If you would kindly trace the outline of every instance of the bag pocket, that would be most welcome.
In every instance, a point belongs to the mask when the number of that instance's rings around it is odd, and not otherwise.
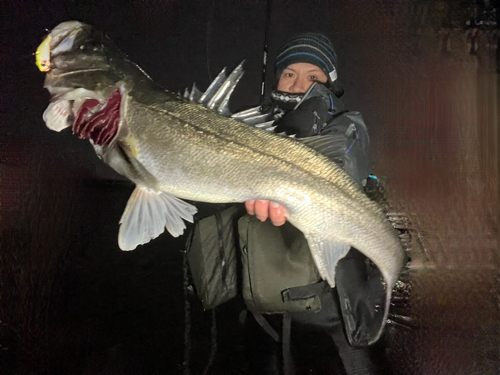
[[[236,257],[237,251],[236,221],[242,214],[241,207],[235,206],[211,216],[200,220],[195,224],[190,242],[187,246],[187,257],[196,292],[202,303],[204,310],[211,309],[235,297],[237,293],[237,261]]]

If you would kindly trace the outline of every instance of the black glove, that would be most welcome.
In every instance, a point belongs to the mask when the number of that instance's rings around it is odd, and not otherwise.
[[[286,132],[287,135],[291,135],[295,134],[297,138],[303,138],[319,134],[326,119],[327,115],[326,107],[320,98],[312,98],[302,103],[300,107],[287,113],[280,119],[276,121],[276,127],[274,130],[275,133],[279,133]]]
[[[296,138],[302,138],[320,134],[323,129],[334,115],[345,111],[343,104],[333,93],[320,83],[314,83],[305,95],[302,101],[297,108],[288,112],[280,119],[275,122],[276,126],[274,133],[280,133],[284,132],[288,135],[296,134]]]

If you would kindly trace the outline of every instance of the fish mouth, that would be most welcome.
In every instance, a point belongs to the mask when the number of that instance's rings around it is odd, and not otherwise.
[[[43,72],[49,72],[53,67],[51,63],[51,58],[62,52],[70,50],[73,46],[75,39],[78,34],[85,26],[85,25],[77,21],[69,21],[60,24],[55,28],[51,32],[38,47],[35,53],[36,57],[36,66]]]
[[[116,135],[120,126],[122,102],[125,90],[123,85],[119,85],[111,94],[106,95],[81,88],[77,89],[61,89],[43,114],[43,118],[48,128],[52,130],[59,131],[72,126],[72,133],[81,139],[89,139],[93,145],[104,146],[108,145],[112,142]]]
[[[112,142],[119,130],[121,114],[121,102],[125,91],[123,82],[115,82],[103,89],[95,83],[96,79],[95,74],[101,72],[104,76],[108,73],[109,67],[107,60],[94,51],[98,48],[102,48],[101,42],[102,34],[94,32],[89,25],[76,21],[67,21],[56,26],[42,43],[37,50],[37,66],[43,71],[50,71],[47,77],[45,86],[52,96],[51,103],[44,112],[43,117],[48,128],[55,131],[59,131],[71,127],[74,134],[81,139],[89,139],[94,146],[105,146]],[[90,54],[86,56],[87,47]],[[95,60],[100,60],[98,65]]]

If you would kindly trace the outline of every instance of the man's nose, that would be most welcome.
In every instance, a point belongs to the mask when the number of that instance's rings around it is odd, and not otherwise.
[[[308,87],[306,87],[308,82],[305,79],[297,78],[290,87],[290,92],[293,93],[303,93],[307,91]]]

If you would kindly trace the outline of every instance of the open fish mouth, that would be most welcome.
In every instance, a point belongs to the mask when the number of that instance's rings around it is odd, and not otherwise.
[[[73,134],[77,135],[80,139],[88,139],[95,145],[109,145],[118,132],[121,116],[121,105],[124,89],[122,84],[108,96],[84,89],[69,89],[65,92],[60,94],[47,108],[43,114],[43,118],[48,128],[55,131],[60,131],[69,127],[72,127]]]
[[[89,139],[94,146],[105,146],[112,142],[118,131],[121,115],[120,110],[125,90],[123,81],[108,82],[104,85],[100,84],[102,77],[106,77],[109,73],[110,69],[107,59],[100,51],[105,48],[105,37],[99,33],[93,33],[90,26],[77,21],[70,21],[62,23],[55,27],[39,46],[36,52],[36,64],[41,71],[48,73],[45,86],[52,95],[51,102],[43,114],[43,118],[48,128],[57,132],[72,126],[73,133],[81,139]]]

